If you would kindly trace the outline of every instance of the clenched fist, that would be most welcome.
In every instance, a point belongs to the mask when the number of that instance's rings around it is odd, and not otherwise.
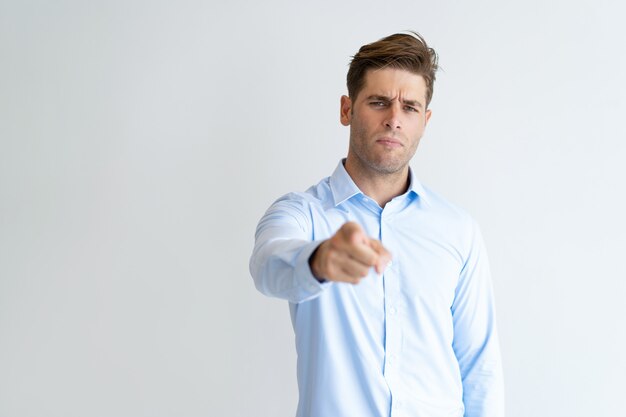
[[[309,259],[309,265],[314,276],[319,280],[346,282],[356,284],[367,275],[370,268],[374,267],[377,273],[381,274],[391,259],[390,253],[384,248],[379,240],[372,239],[367,236],[361,226],[354,222],[347,222],[329,239],[321,243]]]

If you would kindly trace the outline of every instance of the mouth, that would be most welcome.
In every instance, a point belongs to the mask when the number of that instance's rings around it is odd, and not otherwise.
[[[395,148],[402,147],[404,146],[400,140],[390,137],[384,137],[377,140],[376,139],[376,143],[380,144],[386,147]]]

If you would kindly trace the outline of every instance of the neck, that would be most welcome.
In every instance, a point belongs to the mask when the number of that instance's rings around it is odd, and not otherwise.
[[[395,197],[404,193],[408,189],[409,183],[409,169],[408,165],[396,172],[390,173],[383,173],[372,170],[355,163],[348,158],[344,165],[346,170],[359,189],[366,195],[376,201],[380,207],[384,208],[386,204]]]

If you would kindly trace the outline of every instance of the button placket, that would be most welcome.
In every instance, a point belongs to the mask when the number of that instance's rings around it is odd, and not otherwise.
[[[400,325],[397,319],[398,288],[399,288],[397,269],[398,263],[395,259],[394,261],[389,263],[383,274],[385,292],[384,296],[385,308],[385,370],[384,374],[393,397],[397,391],[397,376],[399,362],[400,334]],[[393,257],[393,240],[387,238],[387,236],[392,236],[388,222],[389,216],[383,211],[380,224],[381,240],[382,244],[391,251]]]

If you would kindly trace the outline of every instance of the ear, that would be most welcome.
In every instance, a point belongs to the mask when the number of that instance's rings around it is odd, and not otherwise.
[[[430,109],[425,112],[425,127],[428,123],[432,113]]]
[[[345,126],[349,126],[351,121],[352,110],[352,106],[351,99],[347,96],[343,95],[341,98],[340,107],[340,120],[341,124]]]

